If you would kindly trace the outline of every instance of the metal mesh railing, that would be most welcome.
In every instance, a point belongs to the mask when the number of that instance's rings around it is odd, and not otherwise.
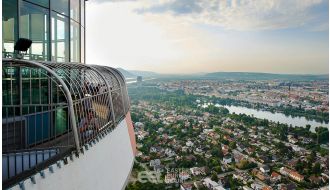
[[[129,109],[129,103],[125,81],[121,73],[113,68],[95,65],[91,66],[77,63],[62,63],[38,62],[10,59],[4,59],[2,67],[3,85],[3,111],[2,118],[3,122],[2,126],[3,158],[9,162],[3,164],[3,168],[7,168],[7,172],[3,181],[11,178],[35,166],[56,155],[76,150],[79,153],[80,147],[92,141],[105,130],[113,129],[125,116]],[[25,165],[26,159],[38,159],[33,164]],[[12,170],[11,167],[17,168],[19,163],[19,169]],[[15,159],[14,166],[11,160]],[[20,160],[17,164],[15,160]]]

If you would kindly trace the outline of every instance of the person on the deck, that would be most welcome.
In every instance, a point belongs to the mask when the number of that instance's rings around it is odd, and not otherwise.
[[[81,134],[82,138],[87,139],[89,139],[95,136],[100,128],[99,123],[96,117],[95,118],[95,113],[93,109],[90,109],[87,114],[87,118],[83,118],[80,122],[79,125],[79,130]]]

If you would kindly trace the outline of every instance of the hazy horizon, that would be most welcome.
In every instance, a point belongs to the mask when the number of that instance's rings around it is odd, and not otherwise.
[[[218,72],[253,72],[283,74],[329,74],[329,5],[327,0],[294,0],[290,1],[280,0],[259,1],[241,0],[220,0],[208,1],[202,0],[198,1],[184,0],[163,0],[157,1],[145,0],[137,1],[96,0],[87,2],[86,11],[86,58],[88,64],[100,64],[132,70],[150,71],[165,74],[188,74]]]
[[[230,73],[253,73],[268,74],[272,74],[289,75],[329,75],[329,72],[325,73],[312,74],[306,73],[282,73],[268,72],[264,72],[246,71],[221,71],[203,72],[185,73],[165,73],[154,71],[146,70],[130,69],[126,69],[121,67],[117,67],[117,68],[127,70],[125,71],[131,72],[129,71],[142,72],[152,72],[157,74],[172,75],[196,75],[200,74],[215,73],[221,72]]]

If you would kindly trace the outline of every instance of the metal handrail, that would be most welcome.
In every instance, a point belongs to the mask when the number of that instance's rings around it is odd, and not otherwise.
[[[18,153],[24,151],[35,151],[41,149],[50,149],[59,148],[59,154],[74,149],[79,154],[85,144],[92,141],[105,130],[112,129],[124,118],[129,110],[129,102],[125,80],[122,74],[117,70],[110,67],[94,65],[87,65],[79,63],[66,63],[44,62],[4,58],[2,67],[4,73],[6,68],[11,68],[16,67],[15,72],[19,72],[19,77],[6,73],[7,77],[6,79],[11,90],[16,87],[12,85],[14,80],[19,80],[19,89],[20,99],[19,103],[13,101],[12,93],[8,96],[10,105],[3,105],[6,113],[3,117],[3,125],[7,130],[7,135],[3,140],[8,146],[3,153],[3,157],[13,153]],[[41,87],[41,80],[48,79],[48,84],[42,88],[47,89],[47,103],[40,99],[43,91],[39,90],[39,102],[33,102],[31,91],[38,87],[31,87],[33,79],[39,81],[39,87]],[[91,126],[89,118],[90,108],[94,110],[95,115],[95,119],[98,124],[98,130],[87,136],[81,132],[81,126],[85,126],[86,120]],[[52,116],[59,110],[64,110],[64,117],[69,117],[66,124],[68,128],[64,128],[64,132],[57,132],[57,119],[55,122],[56,116]],[[23,103],[23,85],[30,84],[29,88],[24,88],[25,92],[28,90],[30,99],[29,103]],[[22,79],[22,68],[32,69],[28,71],[30,77]],[[39,136],[36,135],[37,130],[42,130],[46,131],[45,136],[43,132]],[[15,168],[15,176],[20,176],[30,172],[17,173]],[[13,173],[8,172],[9,180],[12,181]],[[17,143],[23,143],[13,146],[7,143]],[[23,108],[28,108],[26,114]],[[22,136],[22,131],[27,136]],[[7,114],[14,112],[12,116]],[[46,124],[43,124],[43,120],[46,120]],[[22,139],[16,142],[16,138]],[[27,143],[28,138],[32,139]],[[30,81],[27,83],[22,83],[25,81]],[[19,114],[15,113],[18,109]],[[90,86],[85,84],[89,82]],[[42,127],[36,127],[37,124]]]
[[[64,82],[54,71],[38,62],[34,61],[25,60],[13,59],[3,59],[3,62],[14,62],[28,64],[44,69],[57,79],[62,86],[66,96],[68,102],[69,112],[71,120],[72,127],[74,135],[75,145],[76,145],[76,149],[79,153],[80,148],[78,134],[78,130],[76,124],[76,120],[74,112],[73,103],[73,101],[70,92],[68,88]]]

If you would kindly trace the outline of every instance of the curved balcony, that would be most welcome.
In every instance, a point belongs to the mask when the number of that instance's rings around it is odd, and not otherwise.
[[[3,150],[2,161],[3,187],[9,187],[32,174],[52,164],[66,156],[74,153],[79,156],[83,151],[83,147],[96,141],[113,129],[122,121],[129,110],[129,100],[125,80],[122,74],[116,69],[104,66],[79,64],[80,63],[62,63],[40,62],[11,59],[4,59],[2,67],[3,87],[2,134]]]

